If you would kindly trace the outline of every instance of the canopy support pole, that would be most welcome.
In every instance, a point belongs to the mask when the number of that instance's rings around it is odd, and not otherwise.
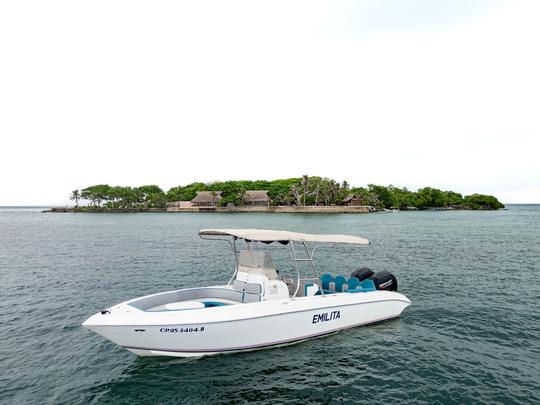
[[[303,242],[304,247],[309,261],[315,276],[318,279],[320,279],[317,271],[315,266],[313,262],[313,258],[315,250],[319,247],[315,246],[312,250],[310,255],[310,253],[306,242]],[[323,292],[322,286],[320,290],[323,296],[325,295],[324,290]]]
[[[294,293],[292,299],[296,299],[295,298],[298,292],[300,285],[300,272],[298,264],[298,260],[296,256],[296,251],[294,247],[294,242],[290,240],[290,247],[289,251],[295,267],[297,274],[297,285]]]
[[[232,276],[228,282],[227,285],[228,287],[233,282],[238,272],[239,268],[239,264],[238,253],[236,247],[236,237],[232,237],[232,243],[231,240],[227,240],[231,246],[235,260],[235,269]]]

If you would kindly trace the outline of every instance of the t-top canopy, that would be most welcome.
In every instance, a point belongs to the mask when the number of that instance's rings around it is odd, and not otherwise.
[[[269,243],[274,242],[307,242],[332,243],[366,245],[370,243],[367,239],[358,236],[342,235],[330,235],[310,234],[293,232],[276,230],[248,229],[204,229],[199,232],[199,236],[230,236],[250,241],[257,241]]]

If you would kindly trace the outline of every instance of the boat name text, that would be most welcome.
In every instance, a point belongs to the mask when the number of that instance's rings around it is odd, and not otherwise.
[[[340,311],[338,310],[339,311],[328,312],[314,315],[312,321],[313,324],[320,322],[324,322],[333,320],[338,319],[340,319]]]

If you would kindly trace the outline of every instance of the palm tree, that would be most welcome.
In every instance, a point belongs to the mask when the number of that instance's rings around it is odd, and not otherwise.
[[[245,205],[246,191],[244,188],[240,188],[238,193],[238,197],[240,200],[242,206],[244,206]]]
[[[81,197],[81,194],[79,189],[76,189],[72,191],[70,196],[70,200],[74,200],[75,201],[75,205],[77,208],[78,204],[78,203]]]
[[[215,203],[216,196],[218,195],[217,192],[213,191],[210,192],[210,193],[212,197],[212,206],[213,206],[217,205]]]
[[[319,202],[321,188],[321,184],[322,180],[320,177],[314,177],[316,178],[312,178],[312,186],[314,182],[314,190],[310,194],[315,196],[315,200],[314,205],[317,206]]]
[[[331,199],[335,201],[333,202],[338,202],[337,200],[339,199],[340,187],[339,183],[336,182],[332,180],[331,191],[331,195],[332,195]]]

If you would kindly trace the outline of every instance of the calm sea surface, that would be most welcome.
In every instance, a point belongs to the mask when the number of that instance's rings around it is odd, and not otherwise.
[[[388,403],[540,403],[540,206],[510,206],[508,210],[493,212],[408,212],[359,215],[243,214],[43,214],[35,209],[0,209],[0,403],[248,403],[331,403],[335,402]],[[227,245],[198,239],[197,230],[210,227],[258,227],[310,232],[357,234],[368,237],[374,244],[367,248],[320,249],[317,264],[322,272],[349,274],[359,266],[391,271],[397,276],[400,288],[413,302],[400,319],[372,326],[355,328],[338,334],[282,348],[188,360],[169,358],[139,358],[80,326],[88,316],[115,303],[146,294],[178,288],[227,282],[233,268]],[[278,267],[285,273],[288,268],[282,251],[273,249]]]

